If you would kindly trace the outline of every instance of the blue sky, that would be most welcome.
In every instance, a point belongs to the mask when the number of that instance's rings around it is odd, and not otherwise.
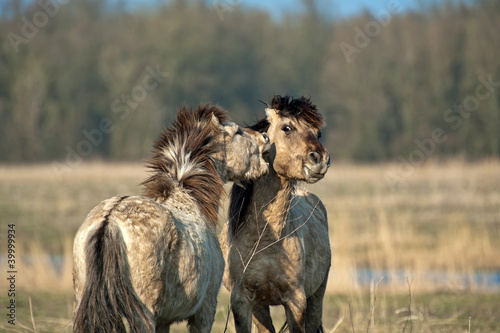
[[[445,0],[316,0],[320,7],[323,14],[328,17],[341,18],[347,18],[360,13],[364,10],[368,10],[374,14],[376,14],[382,10],[387,10],[390,6],[394,2],[403,13],[410,10],[424,8],[430,5],[440,4],[445,2]],[[251,8],[255,8],[267,10],[272,16],[279,19],[285,14],[298,12],[303,9],[301,0],[207,0],[208,4],[212,3],[230,7],[239,6]],[[145,5],[154,5],[165,2],[165,0],[124,0],[134,7],[141,7]],[[464,2],[471,2],[471,0],[446,0],[455,3]]]
[[[356,15],[366,9],[375,13],[380,10],[386,9],[389,5],[391,1],[400,4],[403,10],[414,8],[416,1],[412,0],[398,0],[394,1],[390,0],[323,0],[317,0],[322,11],[325,15],[333,17],[344,18]],[[242,5],[250,7],[266,9],[267,10],[276,17],[280,16],[279,11],[291,12],[300,10],[303,8],[300,0],[295,1],[279,0],[270,1],[262,0],[241,0]]]
[[[315,0],[319,7],[322,13],[325,17],[341,19],[354,16],[366,10],[375,15],[381,11],[389,8],[394,2],[403,13],[412,10],[425,8],[430,6],[447,2],[458,3],[470,3],[476,0]],[[208,5],[213,4],[214,8],[218,4],[227,8],[233,7],[252,8],[262,9],[268,11],[274,18],[278,19],[282,18],[284,14],[297,13],[304,8],[302,4],[304,0],[204,0]],[[124,4],[128,10],[131,10],[152,7],[169,2],[170,0],[111,0],[111,3]],[[30,4],[37,0],[21,0],[21,4]],[[0,13],[2,13],[4,6],[0,4]],[[1,3],[6,0],[0,0]]]

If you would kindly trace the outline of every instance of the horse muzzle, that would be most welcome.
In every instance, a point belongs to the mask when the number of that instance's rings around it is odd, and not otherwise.
[[[310,152],[308,155],[304,164],[304,168],[305,178],[308,183],[314,183],[322,179],[325,175],[331,164],[331,160],[330,155],[327,151],[324,155],[317,152]]]

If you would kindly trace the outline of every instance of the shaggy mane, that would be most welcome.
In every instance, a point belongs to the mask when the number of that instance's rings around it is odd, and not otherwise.
[[[212,115],[216,116],[221,123],[228,120],[226,113],[222,108],[214,105],[203,104],[195,111],[184,106],[178,111],[177,119],[170,128],[165,129],[153,146],[153,157],[146,161],[146,166],[154,173],[141,184],[145,186],[144,195],[161,202],[167,200],[175,187],[183,187],[197,202],[201,211],[215,227],[217,223],[219,202],[224,192],[223,182],[215,167],[210,155],[216,152],[217,147],[214,147],[213,141],[215,137],[212,121]]]
[[[305,122],[310,125],[314,127],[319,128],[324,126],[324,121],[322,115],[318,112],[316,104],[313,104],[310,98],[302,97],[294,99],[293,97],[287,95],[283,97],[279,95],[274,95],[271,102],[271,108],[277,110],[279,115],[282,117],[288,118],[291,117]]]
[[[311,126],[319,129],[325,125],[322,115],[318,111],[316,105],[312,103],[311,99],[303,96],[296,99],[288,95],[283,96],[279,95],[274,95],[271,101],[271,106],[264,102],[265,107],[275,109],[280,117],[288,118],[292,118],[299,121],[302,121]],[[256,124],[246,127],[261,132],[266,132],[269,128],[270,124],[266,117],[262,119],[258,120]]]

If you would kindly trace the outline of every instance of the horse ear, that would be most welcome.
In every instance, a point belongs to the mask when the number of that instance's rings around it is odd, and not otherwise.
[[[218,129],[221,129],[223,126],[220,122],[218,118],[214,115],[216,114],[212,114],[211,121],[213,126]]]
[[[274,123],[279,120],[279,115],[277,111],[277,110],[271,108],[267,108],[265,109],[268,120],[270,123]]]

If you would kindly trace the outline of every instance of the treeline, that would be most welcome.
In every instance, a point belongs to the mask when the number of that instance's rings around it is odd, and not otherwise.
[[[414,152],[438,157],[460,155],[472,158],[499,156],[500,149],[500,1],[480,0],[471,5],[442,5],[404,14],[395,2],[379,13],[367,13],[348,20],[335,20],[323,15],[316,1],[304,0],[306,11],[275,20],[266,12],[248,9],[237,1],[171,1],[153,8],[124,11],[122,2],[93,0],[43,0],[30,3],[12,0],[1,7],[0,31],[0,161],[7,162],[50,160],[66,160],[66,165],[85,159],[137,160],[149,155],[152,141],[163,127],[172,121],[176,110],[183,102],[194,106],[203,102],[218,103],[229,111],[234,121],[251,123],[264,113],[260,100],[268,101],[273,94],[308,95],[317,104],[327,121],[322,140],[336,159],[372,161],[417,157]]]

